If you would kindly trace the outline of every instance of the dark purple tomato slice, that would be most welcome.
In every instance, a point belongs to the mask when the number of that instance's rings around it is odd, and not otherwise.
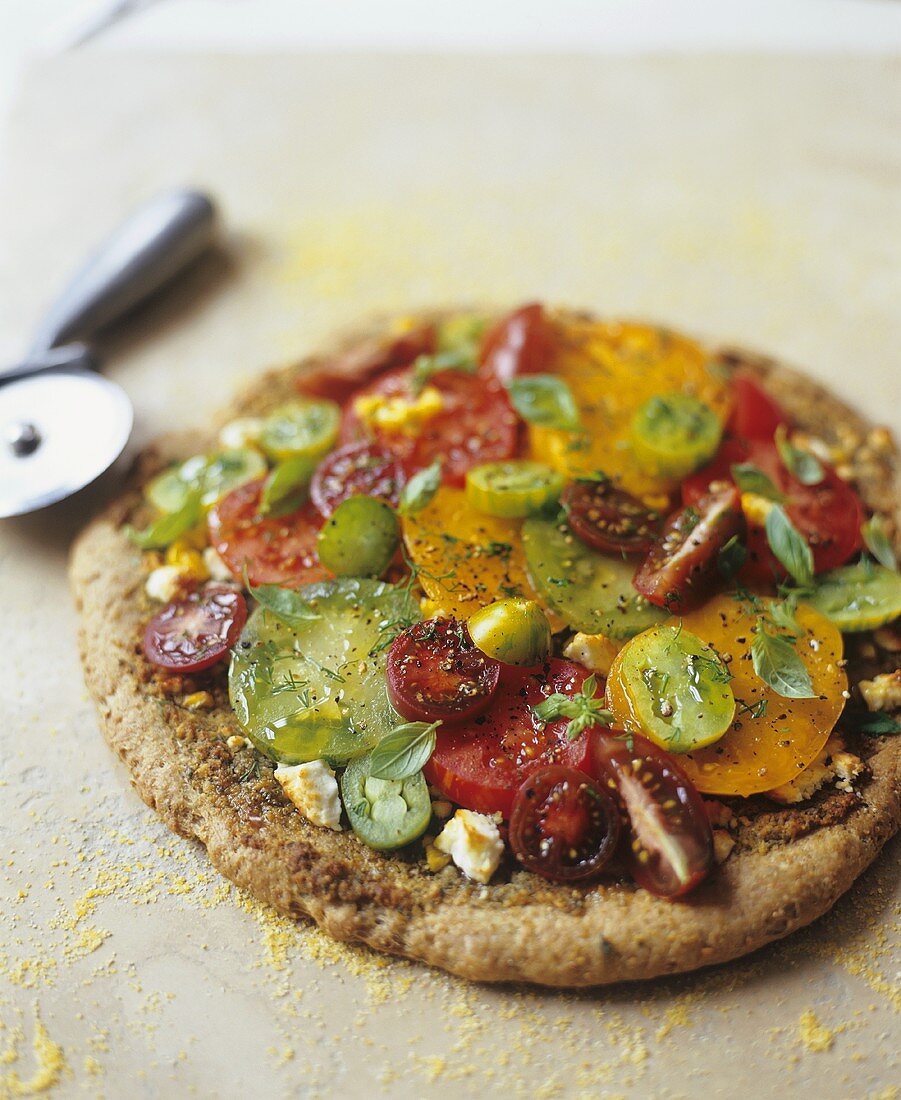
[[[638,568],[633,579],[634,588],[652,603],[674,614],[695,608],[710,596],[719,582],[717,560],[719,552],[732,537],[743,533],[745,528],[739,491],[734,485],[724,484],[699,498],[695,504],[683,508],[668,519],[661,535]]]
[[[481,372],[503,383],[519,375],[546,372],[550,370],[556,350],[553,330],[540,303],[531,303],[520,308],[498,321],[484,336],[480,352]]]
[[[342,447],[328,455],[319,465],[313,475],[310,487],[311,500],[323,517],[328,518],[340,504],[351,496],[360,495],[378,498],[396,507],[405,481],[404,470],[389,450],[376,444],[362,442]]]
[[[618,801],[627,827],[618,854],[623,864],[638,884],[657,897],[676,898],[690,891],[706,877],[713,865],[713,839],[708,817],[700,794],[672,757],[641,736],[594,728],[590,734],[594,760],[594,773]]]
[[[211,586],[182,600],[169,603],[149,621],[144,634],[144,651],[149,661],[159,667],[183,673],[195,672],[208,668],[223,658],[237,641],[247,617],[246,603],[242,593],[224,586]]]
[[[605,553],[642,554],[649,550],[658,534],[662,520],[660,514],[647,508],[642,502],[628,493],[615,487],[610,480],[578,480],[567,485],[560,499],[567,514],[571,530],[585,544]]]
[[[501,665],[474,646],[464,623],[451,619],[436,619],[416,624],[400,633],[391,645],[387,662],[388,694],[393,706],[404,717],[410,720],[431,722],[438,721],[457,722],[474,717],[487,709],[497,688]]]
[[[518,861],[527,869],[551,881],[574,882],[592,878],[606,866],[616,849],[621,830],[621,818],[619,806],[611,794],[582,771],[558,765],[543,768],[531,774],[515,794],[510,822],[510,845]]]

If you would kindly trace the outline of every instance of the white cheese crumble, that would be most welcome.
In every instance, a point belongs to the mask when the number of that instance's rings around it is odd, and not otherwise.
[[[467,878],[484,884],[488,883],[499,864],[504,848],[496,823],[488,816],[459,808],[435,840],[434,845],[438,850],[450,855],[451,859]]]
[[[204,564],[209,574],[210,578],[214,581],[233,581],[233,576],[231,571],[216,549],[211,546],[205,548],[202,555]]]
[[[151,599],[167,603],[175,599],[180,593],[183,571],[175,565],[162,565],[152,570],[145,580],[145,591]]]
[[[872,680],[862,680],[859,684],[859,688],[869,710],[874,711],[894,710],[901,707],[901,671],[878,675]]]
[[[333,771],[322,759],[293,766],[278,765],[273,774],[287,796],[301,814],[314,825],[341,831],[341,806],[338,784]]]
[[[219,434],[219,441],[223,448],[231,450],[244,448],[255,444],[259,438],[263,427],[263,422],[261,418],[251,417],[243,417],[229,422],[222,427]]]
[[[606,678],[609,674],[612,663],[622,645],[601,634],[594,635],[577,632],[564,649],[564,656],[571,660],[579,663],[590,670],[599,673]]]

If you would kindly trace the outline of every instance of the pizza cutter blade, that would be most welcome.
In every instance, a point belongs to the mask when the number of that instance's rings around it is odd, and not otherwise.
[[[0,372],[0,519],[22,514],[59,501],[94,481],[114,462],[128,441],[133,422],[132,406],[123,388],[93,372],[97,364],[88,341],[171,280],[212,243],[216,214],[211,200],[200,192],[179,190],[158,197],[135,211],[87,262],[48,311],[26,361]]]

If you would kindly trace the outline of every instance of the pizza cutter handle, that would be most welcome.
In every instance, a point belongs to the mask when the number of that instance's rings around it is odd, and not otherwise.
[[[211,244],[215,230],[215,208],[209,196],[194,190],[176,190],[156,197],[137,209],[88,260],[49,309],[26,358],[38,358],[50,349],[75,341],[88,341],[103,328],[118,319],[165,285]]]

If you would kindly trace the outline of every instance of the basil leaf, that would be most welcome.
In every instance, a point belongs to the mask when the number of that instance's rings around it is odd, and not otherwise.
[[[165,548],[177,538],[196,525],[200,519],[201,509],[200,491],[196,491],[191,493],[183,506],[176,511],[161,515],[143,530],[138,530],[128,524],[125,529],[126,536],[143,550]]]
[[[582,427],[578,407],[568,386],[561,378],[546,374],[534,374],[511,379],[505,383],[513,406],[522,418],[536,425],[568,431],[578,431]]]
[[[898,571],[898,564],[897,557],[888,532],[888,527],[884,517],[876,513],[862,525],[861,531],[866,547],[876,560],[885,567],[894,571]]]
[[[405,485],[400,495],[398,510],[401,515],[411,515],[417,513],[426,507],[431,501],[441,484],[441,460],[437,459],[427,467],[417,472]]]
[[[410,378],[411,390],[416,397],[420,394],[433,375],[448,370],[474,375],[479,367],[472,349],[462,349],[458,348],[441,351],[433,355],[419,355],[413,364]]]
[[[750,463],[740,463],[731,465],[731,473],[734,481],[741,491],[750,493],[778,503],[784,502],[785,498],[772,481],[762,470]]]
[[[721,576],[728,581],[734,577],[745,563],[748,553],[746,546],[741,542],[738,535],[733,535],[719,550],[717,556],[717,568]]]
[[[765,529],[768,542],[774,555],[798,584],[805,587],[813,582],[813,556],[810,547],[779,504],[775,504],[768,512],[765,523]]]
[[[276,505],[281,503],[298,490],[308,486],[316,467],[317,462],[303,455],[288,458],[277,465],[267,476],[261,497],[260,510],[261,514],[267,514]]]
[[[809,674],[792,642],[785,637],[769,634],[759,622],[751,648],[753,668],[759,678],[782,697],[804,699],[816,697]]]
[[[294,626],[320,619],[320,615],[295,591],[271,584],[254,587],[250,584],[245,563],[243,575],[244,584],[250,594],[264,609],[289,626]]]
[[[788,631],[796,636],[800,633],[800,627],[795,617],[795,600],[790,597],[780,602],[772,601],[768,605],[767,616],[774,627]]]
[[[825,474],[823,467],[819,460],[811,453],[797,448],[789,441],[784,423],[776,427],[775,440],[778,451],[786,468],[798,481],[807,486],[813,486],[819,484],[823,481]]]
[[[890,714],[882,712],[876,713],[852,710],[844,712],[839,721],[839,725],[844,725],[855,731],[873,735],[892,735],[901,733],[901,722]]]
[[[566,734],[569,740],[576,740],[584,730],[595,725],[609,726],[613,720],[612,712],[604,708],[604,699],[595,697],[597,685],[596,677],[593,673],[585,679],[581,691],[572,697],[561,693],[554,693],[531,709],[535,718],[544,725],[563,718],[569,719],[566,730]]]
[[[436,741],[436,731],[441,722],[437,721],[430,724],[423,722],[411,722],[400,725],[384,736],[371,752],[369,774],[375,778],[387,780],[403,780],[419,772],[434,752]]]

